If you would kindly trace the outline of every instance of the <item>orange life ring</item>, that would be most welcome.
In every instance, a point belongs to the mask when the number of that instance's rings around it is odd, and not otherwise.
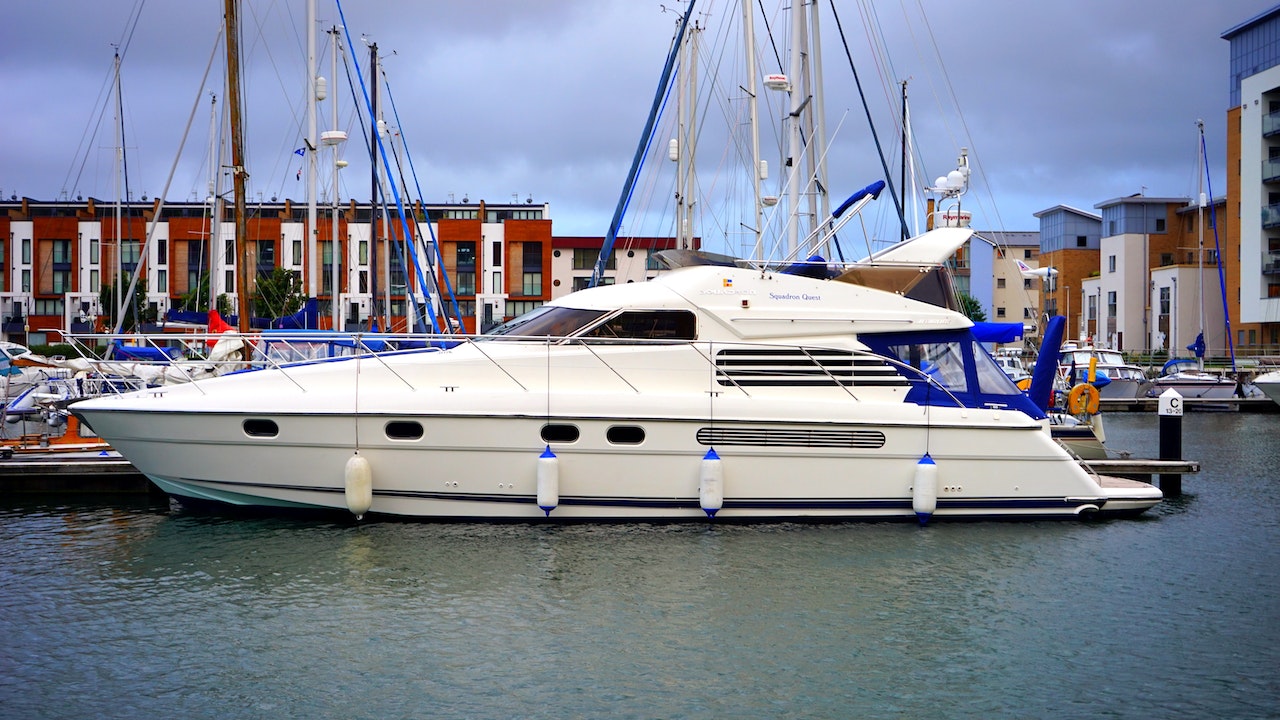
[[[1100,399],[1100,394],[1097,388],[1087,383],[1081,383],[1074,386],[1070,391],[1067,398],[1067,409],[1070,414],[1095,414],[1099,411]]]

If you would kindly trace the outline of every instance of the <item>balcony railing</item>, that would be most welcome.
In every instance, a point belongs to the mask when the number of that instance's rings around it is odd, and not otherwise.
[[[1280,132],[1280,112],[1274,112],[1262,117],[1262,133],[1264,137],[1270,136]]]
[[[1262,178],[1263,182],[1275,182],[1280,181],[1280,158],[1262,160]]]
[[[1280,227],[1280,204],[1273,204],[1262,207],[1262,224],[1263,228],[1269,228]]]
[[[1262,255],[1262,273],[1265,275],[1280,275],[1280,252],[1269,252]]]

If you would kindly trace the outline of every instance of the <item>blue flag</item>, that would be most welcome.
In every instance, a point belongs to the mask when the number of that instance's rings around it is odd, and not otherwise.
[[[295,154],[299,156],[305,156],[305,147],[300,147],[294,151],[294,155]]]

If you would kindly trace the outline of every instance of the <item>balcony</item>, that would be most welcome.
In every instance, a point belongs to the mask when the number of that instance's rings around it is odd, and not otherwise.
[[[1261,267],[1263,275],[1280,275],[1280,252],[1270,252],[1262,254],[1262,265]]]
[[[1263,137],[1269,137],[1280,133],[1280,112],[1274,112],[1262,117],[1262,131]]]
[[[1280,182],[1280,158],[1275,158],[1262,161],[1262,181],[1267,183],[1276,182]]]

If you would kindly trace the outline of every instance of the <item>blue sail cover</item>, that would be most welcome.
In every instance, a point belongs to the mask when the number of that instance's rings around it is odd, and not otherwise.
[[[990,343],[1010,343],[1022,337],[1024,330],[1022,323],[1009,323],[981,322],[975,321],[972,331],[979,342]]]

